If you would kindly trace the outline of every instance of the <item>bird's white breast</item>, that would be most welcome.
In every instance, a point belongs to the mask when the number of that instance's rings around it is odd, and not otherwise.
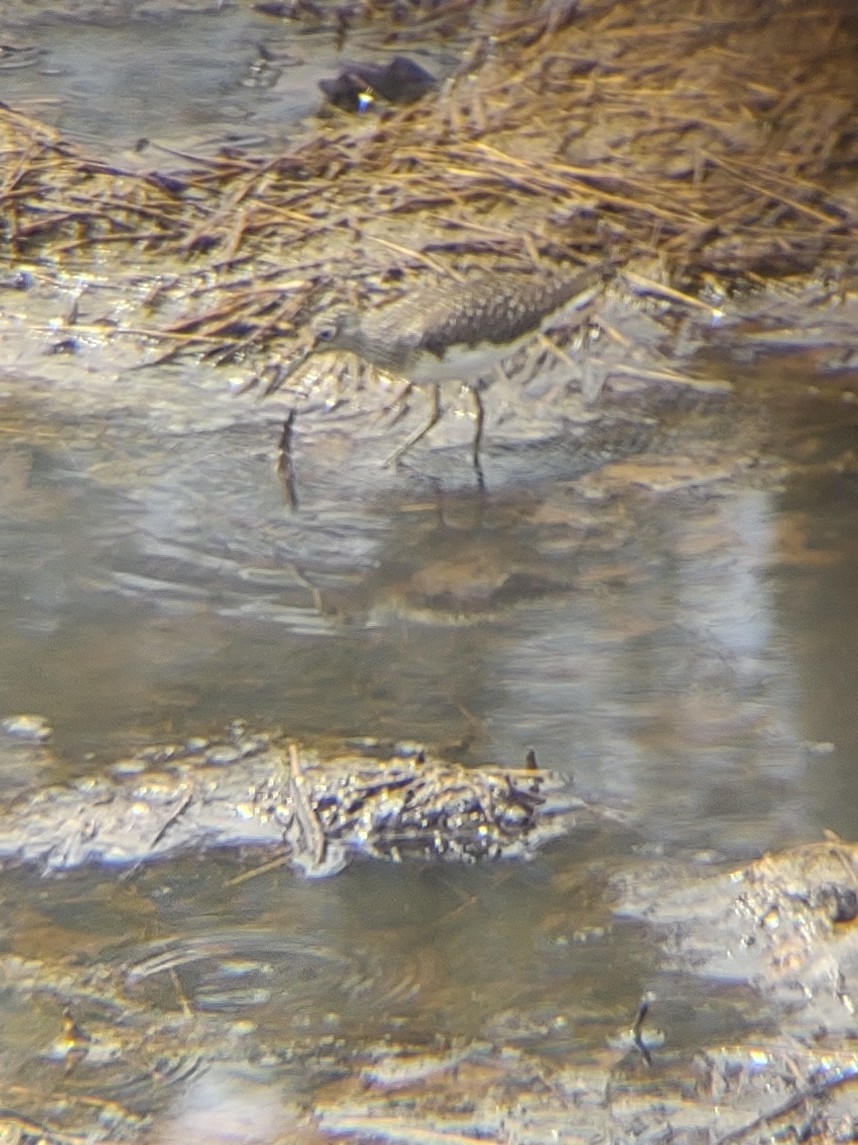
[[[474,381],[489,373],[494,366],[517,349],[517,345],[499,345],[488,342],[481,342],[471,346],[463,346],[448,349],[441,357],[425,351],[409,366],[407,373],[409,380],[416,385],[427,385],[454,380],[462,382]]]

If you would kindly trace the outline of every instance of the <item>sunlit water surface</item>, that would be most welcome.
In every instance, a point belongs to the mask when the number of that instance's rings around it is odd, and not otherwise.
[[[173,1055],[176,1042],[232,1061],[220,1091],[253,1085],[290,1100],[332,1081],[355,1046],[408,1044],[433,1048],[469,1038],[522,1047],[565,1060],[605,1044],[626,1026],[641,994],[654,987],[667,995],[673,1044],[742,1028],[730,1005],[699,997],[699,984],[662,983],[648,937],[612,918],[605,886],[611,871],[661,853],[741,858],[833,830],[852,838],[858,826],[853,790],[856,738],[849,684],[857,672],[853,600],[857,569],[855,476],[834,465],[851,431],[852,406],[838,395],[797,397],[787,410],[765,416],[768,454],[743,477],[657,492],[633,481],[610,496],[569,457],[568,477],[516,487],[504,483],[504,455],[487,450],[488,492],[427,480],[415,465],[396,473],[360,457],[353,471],[314,451],[313,433],[299,451],[302,504],[289,509],[271,467],[276,424],[266,409],[212,394],[208,414],[217,427],[176,426],[168,376],[151,409],[83,413],[36,385],[27,399],[8,397],[2,447],[0,712],[41,714],[54,728],[51,754],[38,775],[22,775],[14,744],[6,744],[4,782],[10,791],[92,770],[144,743],[215,731],[237,717],[260,729],[281,726],[306,743],[319,733],[436,743],[457,759],[520,764],[531,746],[542,764],[573,774],[579,789],[625,811],[632,825],[568,837],[532,861],[475,868],[358,863],[329,881],[307,881],[281,867],[238,883],[257,860],[224,852],[119,874],[91,869],[46,881],[35,872],[6,873],[6,950],[30,957],[106,963],[120,977],[123,997],[164,1016],[188,1011],[239,1030],[235,1047],[207,1027],[160,1035]],[[9,993],[8,1056],[12,1076],[57,1036],[58,1003],[37,991],[39,1020],[23,1025],[15,992]],[[90,1027],[115,1022],[114,1001],[80,1004]],[[125,1090],[132,1068],[124,1058],[108,1076]],[[267,1066],[250,1080],[241,1072],[261,1055]],[[175,1090],[194,1112],[195,1083]],[[174,375],[175,395],[194,380]],[[271,1048],[293,1046],[288,1064]],[[99,1072],[79,1084],[106,1085]]]
[[[357,863],[331,881],[305,881],[282,867],[239,882],[251,858],[218,854],[127,872],[83,870],[50,881],[25,870],[2,876],[4,953],[82,968],[104,964],[122,983],[125,1001],[176,1020],[158,1051],[221,1056],[224,1070],[178,1082],[164,1103],[174,1126],[160,1138],[182,1140],[212,1106],[237,1092],[257,1110],[249,1139],[276,1138],[287,1105],[337,1074],[355,1047],[402,1044],[435,1047],[461,1039],[535,1048],[560,1060],[597,1048],[627,1025],[643,992],[654,986],[670,998],[669,1036],[687,1044],[741,1020],[696,995],[697,986],[661,983],[646,936],[612,919],[604,883],[613,868],[659,853],[738,858],[833,831],[856,836],[854,680],[858,678],[855,411],[850,379],[815,378],[815,363],[775,356],[747,369],[726,360],[709,365],[750,397],[675,423],[692,478],[664,485],[630,469],[601,484],[596,462],[562,443],[542,454],[486,447],[487,494],[476,492],[460,449],[426,450],[398,472],[348,442],[373,433],[357,411],[332,410],[324,434],[312,423],[296,447],[300,505],[289,509],[271,467],[282,410],[229,397],[221,377],[190,365],[109,378],[80,362],[18,360],[11,333],[3,343],[16,367],[0,382],[0,715],[38,713],[55,731],[37,775],[12,741],[3,744],[1,782],[7,792],[91,771],[145,743],[214,732],[235,718],[309,742],[319,733],[432,743],[462,761],[519,764],[530,747],[542,764],[572,774],[580,790],[625,811],[632,826],[566,838],[532,861],[475,868]],[[62,126],[104,138],[155,133],[156,105],[115,100],[115,74],[82,68],[82,51],[112,37],[111,57],[126,70],[144,35],[150,61],[163,30],[150,23],[129,38],[124,28],[43,30],[59,77]],[[59,1031],[62,992],[9,990],[1,996],[0,1074],[9,1086],[38,1066],[46,1095],[69,1081],[42,1057]],[[183,70],[183,54],[163,44],[174,84],[207,108],[222,99],[228,122],[241,123],[253,91],[243,83],[258,18],[236,12],[203,25],[217,30],[214,71]],[[750,423],[747,465],[724,480],[694,479],[694,459]],[[123,1058],[108,1075],[83,1073],[79,1088],[119,1092],[131,1108],[136,1066]],[[90,1030],[118,1023],[122,1008],[92,994],[77,1007]]]

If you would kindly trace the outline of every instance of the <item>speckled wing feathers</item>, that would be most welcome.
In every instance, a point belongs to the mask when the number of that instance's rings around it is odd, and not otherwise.
[[[451,345],[472,346],[482,343],[507,344],[537,330],[545,320],[579,294],[604,278],[605,268],[599,265],[569,276],[507,273],[480,276],[461,286],[457,283],[425,285],[418,291],[367,315],[364,321],[364,331],[376,348],[384,344],[397,347],[398,352],[425,350],[441,359]]]
[[[478,281],[464,294],[449,292],[444,295],[440,307],[446,308],[446,320],[442,327],[427,328],[419,346],[441,358],[449,344],[472,346],[480,343],[509,344],[538,329],[545,320],[593,282],[595,278],[589,275],[549,279],[509,276]]]

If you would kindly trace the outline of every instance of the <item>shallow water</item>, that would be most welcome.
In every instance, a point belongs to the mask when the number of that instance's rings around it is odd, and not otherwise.
[[[137,150],[162,171],[170,160],[146,148],[144,142],[198,152],[229,142],[271,147],[288,139],[299,121],[324,105],[317,81],[336,76],[351,60],[386,60],[404,47],[435,76],[447,75],[458,59],[457,40],[430,52],[401,24],[348,28],[344,37],[339,36],[336,6],[282,5],[283,16],[269,15],[250,4],[105,3],[100,10],[62,1],[34,9],[31,4],[10,4],[4,14],[4,40],[0,47],[0,71],[5,99],[13,107],[58,127],[64,135],[130,161]]]
[[[254,728],[284,727],[300,741],[329,734],[433,743],[461,761],[519,764],[530,747],[542,764],[573,775],[580,790],[626,811],[632,826],[565,838],[530,863],[468,868],[357,863],[331,881],[306,881],[281,868],[236,882],[258,860],[224,853],[124,873],[88,870],[45,881],[35,872],[4,872],[3,952],[43,962],[45,981],[2,993],[1,1087],[19,1101],[24,1079],[38,1072],[43,1101],[93,1092],[129,1111],[159,1112],[157,1140],[187,1140],[214,1105],[252,1140],[276,1140],[289,1110],[349,1069],[350,1055],[400,1044],[435,1049],[473,1040],[531,1049],[560,1062],[603,1051],[654,986],[673,1046],[735,1035],[746,1019],[732,1001],[659,974],[657,957],[638,927],[612,919],[604,883],[613,868],[661,852],[734,858],[818,837],[826,827],[855,838],[856,663],[856,379],[849,355],[856,323],[845,308],[774,346],[735,333],[688,357],[720,387],[708,398],[665,397],[625,441],[578,433],[517,448],[490,422],[485,461],[487,492],[476,490],[467,460],[468,411],[454,409],[444,434],[397,471],[378,461],[404,428],[372,422],[358,404],[316,408],[296,423],[297,510],[286,505],[272,465],[283,407],[231,397],[219,372],[189,364],[133,373],[94,344],[67,358],[42,354],[54,322],[48,305],[35,351],[7,289],[2,343],[9,366],[0,381],[0,715],[37,712],[53,727],[52,750],[35,776],[11,739],[0,754],[6,791],[91,771],[145,743],[211,733],[238,717]],[[177,86],[153,84],[153,98],[185,91],[183,130],[225,98],[241,124],[249,95],[241,83],[258,18],[238,9],[147,24],[40,28],[70,86],[54,88],[64,127],[101,141],[151,133],[160,106],[114,98],[110,75],[88,80],[84,42],[125,67],[134,53],[206,26],[212,69],[193,70],[182,53],[157,56]],[[44,1062],[68,998],[88,1031],[105,1036],[135,1006],[173,1022],[105,1068]],[[182,1073],[153,1098],[153,1062],[180,1052],[221,1063],[206,1074]],[[100,986],[55,985],[70,967],[118,975]]]
[[[855,743],[848,694],[854,646],[848,634],[854,567],[853,475],[848,469],[854,410],[837,385],[823,397],[794,381],[775,407],[764,394],[784,374],[782,357],[754,370],[757,407],[720,403],[715,418],[681,417],[647,453],[575,478],[580,458],[573,448],[548,468],[560,476],[517,486],[509,449],[486,448],[487,495],[479,494],[456,446],[427,451],[400,472],[382,468],[370,447],[330,459],[330,436],[309,434],[295,461],[302,499],[296,511],[286,506],[272,467],[277,416],[272,407],[207,389],[206,376],[166,370],[149,405],[151,373],[127,378],[119,407],[106,409],[98,393],[69,406],[58,388],[7,384],[3,440],[2,629],[0,712],[36,711],[55,728],[55,743],[80,769],[89,750],[103,758],[140,742],[214,729],[239,716],[253,726],[285,726],[298,737],[329,732],[458,745],[461,757],[517,763],[532,746],[543,764],[574,771],[582,787],[627,806],[663,843],[763,847],[814,836],[826,825],[848,835],[855,827],[853,807],[844,801]],[[754,428],[735,475],[719,482],[693,460],[697,446],[728,455],[723,424]],[[339,434],[368,434],[367,418],[350,411],[327,415]],[[452,477],[441,485],[419,470],[440,460]]]
[[[129,999],[163,1018],[186,1011],[237,1030],[234,1044],[206,1027],[160,1033],[167,1055],[193,1051],[222,1061],[220,1080],[177,1077],[159,1114],[179,1136],[209,1108],[198,1087],[214,1084],[230,1117],[251,1091],[292,1107],[341,1076],[350,1055],[403,1045],[431,1050],[484,1039],[564,1062],[603,1048],[626,1027],[642,993],[655,987],[674,1048],[743,1030],[747,1019],[732,1001],[659,974],[649,938],[612,918],[603,887],[610,871],[645,854],[706,852],[735,858],[819,837],[825,827],[854,838],[858,819],[853,793],[856,738],[850,683],[858,669],[854,626],[855,542],[854,407],[846,379],[789,378],[787,402],[782,355],[748,367],[719,363],[719,377],[734,373],[738,392],[711,416],[677,417],[659,446],[581,475],[575,451],[523,487],[507,474],[508,451],[486,444],[487,493],[474,491],[466,467],[456,479],[455,446],[421,453],[397,473],[356,451],[354,467],[326,456],[314,428],[298,453],[301,505],[289,509],[271,467],[277,420],[267,407],[213,392],[197,423],[178,424],[200,399],[181,371],[164,371],[154,405],[141,402],[147,383],[130,382],[119,409],[66,401],[62,387],[7,388],[0,462],[5,477],[0,538],[0,712],[38,712],[51,724],[67,775],[92,770],[146,742],[210,732],[239,717],[253,727],[283,726],[301,741],[328,733],[440,744],[458,759],[519,764],[531,746],[542,764],[573,774],[579,789],[627,811],[633,827],[566,838],[529,863],[470,868],[357,864],[330,881],[306,881],[282,868],[233,884],[259,860],[232,855],[198,857],[132,872],[82,871],[48,882],[27,871],[5,875],[7,951],[43,960],[112,966],[124,983],[75,1004],[88,1031],[106,1037]],[[8,992],[10,1083],[58,1035],[56,989],[34,991],[39,1020],[21,1029],[16,992]],[[71,1075],[76,1087],[134,1104],[138,1050]],[[733,456],[712,430],[724,420],[753,428],[754,456],[733,458],[720,480],[693,461],[697,449]],[[453,476],[445,485],[420,472],[441,457]],[[7,746],[6,784],[26,785]],[[34,781],[63,778],[53,757]],[[64,1094],[69,1086],[58,1064],[48,1074]]]

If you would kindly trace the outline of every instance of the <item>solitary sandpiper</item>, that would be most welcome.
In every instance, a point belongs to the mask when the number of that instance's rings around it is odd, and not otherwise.
[[[407,380],[411,385],[432,387],[432,413],[427,423],[387,459],[395,462],[429,431],[440,418],[440,383],[455,380],[468,385],[477,411],[472,456],[475,469],[481,481],[479,453],[484,422],[484,409],[477,383],[536,334],[546,329],[563,310],[589,302],[610,274],[610,264],[602,263],[584,268],[517,271],[480,271],[464,281],[423,283],[401,298],[363,313],[338,307],[313,323],[311,345],[287,373],[291,374],[312,354],[328,351],[350,351],[384,372]],[[283,382],[283,374],[267,390],[272,393]]]

